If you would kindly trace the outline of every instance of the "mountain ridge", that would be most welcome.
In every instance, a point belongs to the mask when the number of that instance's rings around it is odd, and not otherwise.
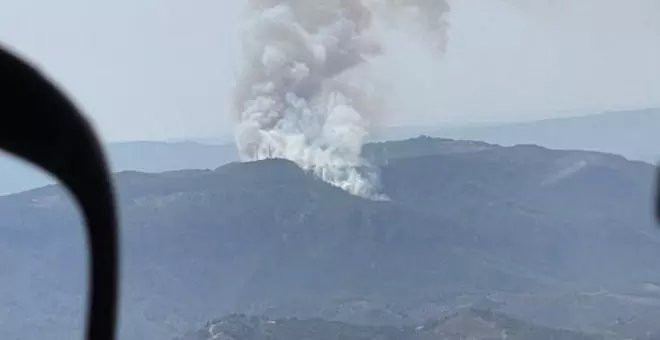
[[[129,170],[154,173],[186,169],[213,169],[229,162],[238,160],[238,152],[232,144],[216,145],[209,145],[190,141],[178,142],[163,142],[141,141],[139,142],[123,142],[106,144],[105,147],[108,158],[109,165],[114,172]],[[0,195],[15,193],[54,183],[54,179],[40,170],[10,155],[0,152],[0,167],[2,174],[0,178]]]
[[[357,324],[405,326],[437,318],[463,306],[488,305],[500,312],[545,327],[608,332],[618,317],[645,325],[643,330],[655,331],[645,319],[660,316],[660,305],[648,304],[649,299],[623,299],[619,296],[651,296],[644,288],[648,282],[660,282],[660,269],[654,259],[660,257],[660,237],[655,232],[649,203],[654,167],[641,162],[629,162],[619,156],[588,152],[551,150],[533,146],[502,147],[466,144],[439,140],[436,153],[416,152],[415,157],[393,156],[381,163],[382,185],[391,201],[371,201],[356,197],[324,182],[285,160],[234,163],[212,170],[188,170],[154,174],[122,172],[115,176],[121,215],[123,262],[122,338],[131,339],[173,337],[201,327],[207,320],[237,311],[268,317],[320,318]],[[6,258],[28,258],[23,269],[8,267],[9,274],[39,273],[30,286],[34,289],[57,289],[64,296],[76,296],[71,290],[84,284],[84,275],[74,272],[82,256],[83,236],[63,237],[72,230],[82,231],[76,210],[60,186],[52,186],[0,198],[1,225],[0,250]],[[74,308],[63,301],[38,300],[16,280],[13,293],[51,313],[55,320]],[[27,322],[0,315],[16,325],[16,334],[30,335]],[[425,138],[399,142],[402,150],[417,148],[416,144],[434,145]],[[46,269],[36,260],[50,253]],[[10,303],[12,297],[0,295],[0,304]],[[65,272],[68,280],[55,284]]]
[[[660,161],[660,150],[656,147],[660,142],[658,131],[660,131],[660,108],[643,109],[607,112],[598,114],[570,117],[551,118],[536,121],[468,127],[442,128],[426,132],[433,136],[442,136],[447,138],[477,140],[508,146],[519,144],[535,144],[554,149],[569,150],[586,150],[619,154],[633,160],[639,160],[654,164]]]
[[[381,134],[388,140],[402,140],[422,134],[458,140],[477,140],[499,145],[508,146],[527,144],[541,145],[548,148],[566,150],[588,150],[622,155],[629,159],[642,161],[653,164],[660,160],[660,152],[656,147],[660,142],[657,131],[660,131],[660,109],[650,108],[637,110],[617,111],[571,117],[552,118],[533,121],[444,127],[395,128],[375,133],[376,137]],[[192,139],[166,142],[152,142],[148,141],[111,143],[106,146],[113,171],[134,170],[157,172],[194,168],[201,169],[212,169],[229,162],[239,160],[237,149],[226,140]],[[0,194],[13,193],[52,183],[52,179],[38,171],[24,165],[4,154],[0,154],[0,167],[4,176],[0,178]],[[367,157],[372,156],[373,144],[384,138],[375,138],[372,142],[364,146],[364,152]],[[424,152],[424,148],[416,152]]]

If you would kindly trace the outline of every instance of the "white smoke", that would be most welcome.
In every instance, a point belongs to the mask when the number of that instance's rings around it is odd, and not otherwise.
[[[362,147],[372,125],[379,117],[380,113],[367,79],[362,70],[370,58],[376,57],[383,52],[372,24],[374,15],[378,14],[388,22],[393,23],[390,10],[395,7],[418,9],[417,14],[429,19],[423,24],[426,30],[444,30],[441,15],[448,9],[442,0],[375,0],[366,4],[359,0],[248,0],[248,24],[243,38],[245,65],[239,78],[235,95],[235,110],[239,121],[236,138],[241,157],[245,160],[259,160],[269,158],[285,158],[312,172],[325,181],[356,195],[369,198],[379,198],[377,170],[360,156]],[[436,11],[419,12],[420,4]]]

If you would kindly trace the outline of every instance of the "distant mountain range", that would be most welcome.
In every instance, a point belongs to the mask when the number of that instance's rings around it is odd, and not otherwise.
[[[317,318],[359,325],[402,327],[436,321],[465,308],[494,311],[539,327],[572,330],[613,339],[648,339],[660,329],[660,231],[655,228],[651,211],[653,165],[631,161],[616,155],[582,151],[557,151],[531,145],[504,147],[477,142],[427,138],[371,144],[364,155],[381,165],[382,186],[390,201],[368,201],[348,194],[321,181],[285,160],[227,164],[215,170],[189,170],[152,174],[128,171],[116,175],[122,226],[122,296],[121,339],[170,339],[201,328],[208,320],[235,312],[274,318]],[[1,338],[79,337],[84,286],[84,239],[75,208],[59,186],[51,186],[0,198],[0,259],[0,302]]]
[[[394,140],[416,137],[422,134],[434,137],[480,141],[507,146],[522,144],[535,144],[554,149],[597,151],[622,155],[632,160],[640,160],[654,164],[660,160],[660,109],[613,112],[580,117],[553,119],[522,123],[503,124],[497,125],[493,124],[443,128],[424,127],[414,128],[396,128],[386,129],[377,134],[376,139]],[[110,143],[106,146],[114,172],[130,170],[146,172],[159,172],[189,169],[211,169],[238,160],[237,149],[225,138],[212,139],[208,138],[187,141]],[[0,153],[0,195],[14,193],[39,187],[53,182],[49,177]],[[368,145],[365,148],[368,153],[372,146]]]
[[[534,144],[555,149],[582,150],[598,151],[623,155],[632,160],[640,160],[654,164],[660,161],[660,108],[610,112],[585,116],[539,120],[528,122],[501,124],[487,124],[467,126],[458,126],[442,128],[423,127],[415,128],[391,128],[380,133],[384,139],[401,139],[413,137],[423,134],[435,137],[483,141],[508,146],[519,144]]]
[[[146,142],[109,143],[106,147],[112,170],[116,172],[130,170],[154,173],[186,169],[214,169],[224,164],[238,160],[237,149],[232,145],[220,145],[181,141],[177,142]],[[0,195],[18,192],[35,188],[53,183],[53,179],[42,172],[0,151]]]

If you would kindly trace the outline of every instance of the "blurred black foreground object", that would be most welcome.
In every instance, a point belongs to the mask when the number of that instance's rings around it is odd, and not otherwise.
[[[90,259],[86,339],[110,340],[115,338],[118,261],[116,215],[112,185],[100,145],[91,127],[68,99],[36,70],[0,46],[0,148],[39,166],[55,176],[68,188],[80,206],[86,222]]]

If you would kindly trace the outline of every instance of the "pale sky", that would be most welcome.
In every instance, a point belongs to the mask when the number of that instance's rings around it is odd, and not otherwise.
[[[447,53],[443,57],[429,51],[404,34],[386,36],[388,55],[373,65],[375,79],[389,109],[383,125],[423,125],[488,121],[524,120],[629,108],[660,107],[660,0],[453,0]],[[33,0],[0,0],[0,41],[25,55],[61,85],[93,121],[105,139],[113,141],[197,137],[218,137],[231,132],[233,124],[229,112],[230,90],[238,71],[241,0],[117,0],[110,2],[82,0],[37,1]]]

